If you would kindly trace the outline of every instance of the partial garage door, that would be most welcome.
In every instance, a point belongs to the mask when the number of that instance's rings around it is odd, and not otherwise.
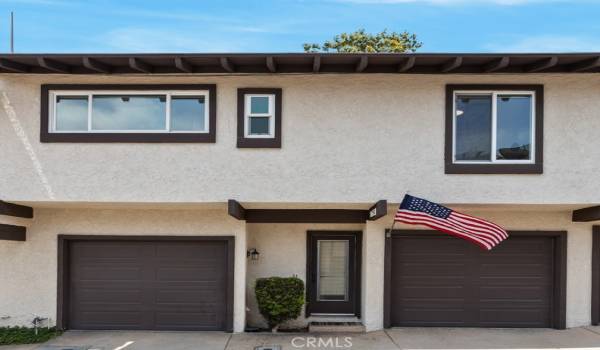
[[[173,330],[225,330],[227,326],[228,242],[224,240],[189,241],[70,241],[67,248],[69,256],[68,327],[72,329]]]
[[[489,252],[463,240],[449,236],[412,231],[412,233],[392,235],[391,243],[391,273],[389,313],[391,326],[493,327],[553,327],[555,288],[555,237],[541,236],[512,236]]]

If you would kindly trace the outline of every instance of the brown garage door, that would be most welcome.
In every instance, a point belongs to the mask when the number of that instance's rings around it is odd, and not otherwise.
[[[68,245],[69,262],[68,327],[72,329],[125,329],[148,330],[226,330],[227,324],[228,243],[225,239],[202,241],[71,241]]]
[[[492,327],[553,327],[553,299],[555,291],[554,271],[555,267],[554,238],[541,236],[513,236],[488,253],[472,244],[450,236],[425,233],[394,234],[391,241],[390,326]]]

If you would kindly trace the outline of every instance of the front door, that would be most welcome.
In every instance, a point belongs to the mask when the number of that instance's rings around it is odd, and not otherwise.
[[[334,231],[308,231],[307,240],[307,305],[306,312],[307,316],[312,314],[343,315],[359,315],[360,287],[360,259],[362,232]]]

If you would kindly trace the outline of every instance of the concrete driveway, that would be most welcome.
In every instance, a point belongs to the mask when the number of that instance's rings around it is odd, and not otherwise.
[[[439,328],[400,328],[361,334],[279,334],[275,335],[263,333],[232,334],[217,332],[160,332],[134,331],[69,331],[62,336],[42,345],[0,346],[0,350],[61,350],[65,349],[82,350],[203,350],[251,350],[260,345],[281,345],[281,350],[304,349],[395,350],[400,349],[567,349],[580,350],[587,349],[600,350],[600,327],[583,327],[564,330],[536,329],[461,329]]]

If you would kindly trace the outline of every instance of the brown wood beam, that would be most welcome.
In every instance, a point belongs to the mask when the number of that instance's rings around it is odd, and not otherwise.
[[[245,209],[245,218],[248,223],[364,223],[368,217],[368,210],[326,209]]]
[[[495,72],[502,69],[507,68],[510,63],[510,58],[506,56],[499,59],[496,59],[484,65],[483,70],[484,72],[489,73]]]
[[[85,68],[101,73],[109,73],[112,71],[112,67],[97,60],[87,57],[83,57],[82,61]]]
[[[33,218],[33,208],[26,206],[0,201],[0,215],[4,215],[16,217],[29,218]]]
[[[526,67],[525,70],[527,72],[533,73],[542,71],[552,67],[556,66],[558,62],[558,57],[556,56],[552,56],[552,57],[538,61]]]
[[[362,72],[367,68],[368,64],[368,56],[361,56],[360,59],[355,68],[355,71],[358,73]]]
[[[38,57],[37,60],[38,64],[42,67],[57,73],[70,73],[70,68],[68,65],[43,57]]]
[[[403,73],[408,71],[413,68],[415,64],[416,58],[415,56],[410,56],[401,64],[399,65],[398,70],[399,73]]]
[[[275,61],[273,57],[272,56],[268,56],[267,58],[266,56],[266,65],[268,70],[272,73],[276,73],[277,70],[277,66]]]
[[[8,70],[19,73],[26,73],[30,71],[29,66],[16,62],[5,59],[0,59],[0,68]]]
[[[574,72],[584,72],[600,67],[600,57],[596,57],[596,58],[591,59],[580,62],[572,65],[571,67],[571,71]]]
[[[579,209],[572,212],[572,222],[587,222],[600,220],[600,205],[596,206]]]
[[[193,72],[193,68],[191,64],[182,58],[180,57],[176,57],[174,60],[174,64],[177,69],[182,72],[188,73],[192,73]]]
[[[129,67],[137,71],[144,73],[152,73],[153,71],[152,66],[145,62],[141,61],[141,60],[134,57],[130,57],[128,61],[129,65]]]
[[[387,200],[378,200],[368,211],[368,220],[370,221],[374,221],[386,215],[387,215]]]
[[[463,59],[462,57],[457,57],[448,61],[442,65],[440,71],[444,73],[447,73],[453,70],[454,70],[462,65]]]
[[[228,214],[233,217],[239,220],[245,220],[245,208],[238,202],[235,200],[231,199],[229,200],[228,201]]]
[[[0,224],[0,240],[21,241],[26,241],[26,227],[20,226],[10,225],[4,224]]]
[[[230,73],[234,73],[235,71],[235,67],[227,57],[221,57],[220,60],[221,67],[225,70]]]

